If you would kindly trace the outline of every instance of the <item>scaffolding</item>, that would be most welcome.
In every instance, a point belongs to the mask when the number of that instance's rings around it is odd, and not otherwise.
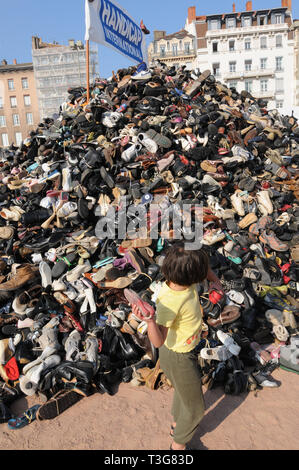
[[[55,44],[32,49],[32,56],[40,116],[41,120],[45,118],[50,117],[57,113],[62,103],[66,101],[69,88],[83,87],[86,88],[86,52],[84,46],[81,41],[69,41],[69,46],[63,46]],[[90,48],[90,78],[91,82],[95,81],[99,74],[98,57],[98,46],[93,44]]]

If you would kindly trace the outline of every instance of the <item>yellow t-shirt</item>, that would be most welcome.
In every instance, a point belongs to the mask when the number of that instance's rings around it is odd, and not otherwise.
[[[197,290],[195,284],[182,291],[171,290],[165,281],[161,288],[156,301],[156,323],[169,328],[165,344],[167,348],[176,352],[185,353],[192,351],[200,341],[202,328],[202,309],[200,304]]]

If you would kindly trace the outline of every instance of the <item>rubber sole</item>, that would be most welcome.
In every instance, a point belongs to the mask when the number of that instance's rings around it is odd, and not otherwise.
[[[47,402],[38,409],[36,417],[38,421],[49,420],[54,419],[66,410],[81,400],[83,396],[72,390],[66,391],[62,390],[55,395]]]

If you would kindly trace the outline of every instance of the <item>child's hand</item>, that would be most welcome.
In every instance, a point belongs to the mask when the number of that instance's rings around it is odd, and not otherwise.
[[[132,313],[141,320],[143,321],[143,316],[141,312],[137,306],[138,305],[132,305]]]
[[[142,321],[146,321],[147,322],[152,321],[152,318],[149,319],[144,317],[142,313],[138,307],[138,306],[134,304],[133,306],[132,304],[132,313],[138,318]]]

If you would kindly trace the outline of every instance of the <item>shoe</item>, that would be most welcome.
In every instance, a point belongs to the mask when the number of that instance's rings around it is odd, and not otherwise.
[[[38,421],[50,420],[57,417],[66,410],[80,401],[84,397],[76,392],[72,390],[61,390],[56,394],[47,402],[39,407],[36,417]]]
[[[0,292],[12,292],[16,291],[23,286],[29,282],[37,279],[39,275],[39,268],[32,265],[27,264],[20,267],[12,267],[12,272],[13,278],[7,281],[0,284]]]
[[[241,347],[236,343],[232,337],[221,330],[218,330],[217,332],[217,336],[218,338],[221,342],[230,352],[232,354],[236,356],[238,356],[241,350]]]
[[[224,346],[217,346],[219,347],[211,348],[205,348],[201,349],[200,354],[200,355],[203,359],[210,360],[214,360],[222,362],[228,360],[232,355],[230,351]]]

